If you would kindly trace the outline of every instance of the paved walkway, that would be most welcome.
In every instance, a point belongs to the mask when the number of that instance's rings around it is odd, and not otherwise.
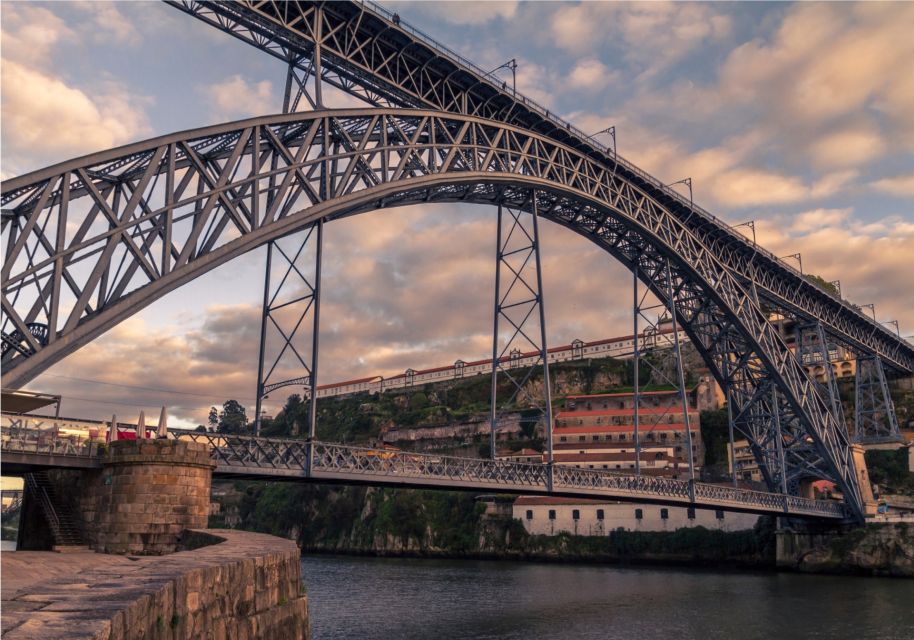
[[[74,621],[72,613],[51,613],[63,589],[72,590],[98,580],[99,574],[113,570],[118,576],[140,570],[154,559],[144,558],[134,561],[122,556],[99,554],[92,552],[58,553],[42,551],[5,551],[0,554],[0,595],[2,610],[0,621],[3,637],[27,637],[42,638],[91,637],[104,630],[105,624],[97,620]],[[40,609],[47,611],[41,618],[40,625],[32,613]],[[26,624],[31,618],[33,624]]]

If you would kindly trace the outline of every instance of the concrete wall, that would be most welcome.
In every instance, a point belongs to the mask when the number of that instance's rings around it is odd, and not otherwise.
[[[109,640],[188,640],[202,638],[244,640],[303,640],[310,637],[306,595],[302,595],[299,551],[294,542],[261,534],[221,530],[190,531],[184,539],[194,544],[217,542],[216,544],[155,558],[144,558],[118,565],[107,565],[35,584],[3,603],[3,640],[22,640],[40,638],[95,638]],[[94,554],[86,553],[88,563]]]
[[[688,519],[688,509],[680,507],[662,507],[657,505],[616,503],[598,504],[594,503],[526,505],[520,500],[513,506],[513,517],[520,520],[530,534],[553,535],[563,532],[592,536],[607,535],[613,530],[620,528],[631,531],[674,531],[680,528],[698,526],[726,531],[744,530],[753,528],[758,519],[757,515],[726,512],[722,512],[723,518],[718,518],[714,510],[695,509],[695,519]],[[605,518],[602,522],[597,518],[597,510],[603,510]],[[549,510],[555,510],[555,519],[550,521]],[[666,509],[668,518],[661,518],[661,509]],[[579,519],[575,520],[572,515],[576,509],[579,513]],[[532,511],[533,519],[527,519],[527,510]],[[636,510],[641,510],[642,519],[636,517]]]

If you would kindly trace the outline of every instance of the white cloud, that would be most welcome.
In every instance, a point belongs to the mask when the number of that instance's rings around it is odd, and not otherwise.
[[[828,226],[835,226],[847,220],[853,212],[853,208],[835,209],[825,209],[822,208],[803,212],[789,216],[790,220],[790,231],[798,233],[807,233]]]
[[[878,191],[899,197],[914,196],[914,173],[907,175],[901,175],[877,180],[871,183],[871,186]]]
[[[611,70],[603,64],[600,60],[593,58],[588,58],[578,61],[569,74],[567,79],[570,87],[588,91],[597,91],[617,81],[621,77],[618,71]]]
[[[47,9],[25,3],[8,2],[2,4],[2,50],[3,60],[15,60],[31,66],[40,66],[46,64],[55,45],[63,41],[75,39],[75,33],[62,19]]]
[[[121,13],[116,2],[91,0],[70,3],[84,12],[90,19],[79,26],[82,33],[98,42],[112,42],[121,45],[128,44],[132,45],[137,44],[143,39],[134,24]]]
[[[273,85],[269,80],[251,81],[237,74],[221,82],[204,85],[198,89],[207,100],[213,117],[218,121],[229,120],[276,113],[282,110],[273,93]]]
[[[4,155],[23,158],[22,163],[48,162],[70,156],[106,149],[135,140],[149,133],[150,128],[142,106],[147,100],[142,97],[132,96],[117,84],[109,83],[102,92],[91,94],[65,83],[61,79],[7,59],[3,64],[2,89],[3,140],[6,147]],[[14,169],[36,168],[21,166]]]
[[[812,144],[810,154],[814,162],[820,166],[829,167],[852,167],[866,164],[882,156],[886,148],[886,144],[879,131],[874,126],[865,126],[833,131],[820,138]]]
[[[693,51],[702,43],[725,38],[730,32],[730,18],[714,11],[711,6],[695,3],[657,2],[632,3],[585,2],[573,5],[561,4],[551,17],[551,29],[556,45],[573,53],[583,54],[592,51],[605,42],[619,41],[626,45],[626,58],[651,75]]]

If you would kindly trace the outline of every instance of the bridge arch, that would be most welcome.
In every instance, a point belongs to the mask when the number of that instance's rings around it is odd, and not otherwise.
[[[2,189],[5,259],[2,280],[5,385],[20,385],[167,292],[252,249],[317,221],[421,202],[469,202],[532,210],[590,239],[631,269],[638,265],[639,277],[675,314],[719,381],[731,388],[737,427],[748,437],[772,488],[812,476],[837,481],[855,515],[860,513],[859,492],[845,430],[765,316],[749,282],[721,261],[714,247],[659,202],[609,168],[556,141],[523,129],[474,117],[419,110],[358,109],[268,116],[170,135],[73,160],[4,182]],[[764,417],[775,412],[783,417],[782,443],[774,443]],[[780,469],[767,453],[783,443],[788,463]]]

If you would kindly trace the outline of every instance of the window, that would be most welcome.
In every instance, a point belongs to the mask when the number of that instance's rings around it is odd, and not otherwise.
[[[565,436],[561,436],[560,438],[560,442],[565,442],[567,441],[567,437]]]
[[[723,520],[724,518],[724,511],[719,509],[715,511],[715,515],[718,520]]]
[[[526,519],[528,520],[532,520],[533,518],[533,511],[531,510],[527,510],[526,513]]]
[[[596,514],[597,518],[600,522],[604,520],[604,510],[602,509],[597,509]]]
[[[572,511],[572,519],[576,521],[580,519],[580,512],[577,508]]]
[[[580,442],[584,442],[586,440],[586,436],[579,436],[579,440]]]
[[[638,521],[643,519],[643,510],[639,508],[635,510],[635,517]]]
[[[696,518],[696,514],[695,509],[694,507],[688,507],[687,513],[688,519],[693,520]]]
[[[549,520],[555,520],[556,518],[556,511],[554,510],[549,510],[548,515]]]
[[[660,513],[661,519],[666,520],[669,518],[669,512],[667,508],[661,508]]]

